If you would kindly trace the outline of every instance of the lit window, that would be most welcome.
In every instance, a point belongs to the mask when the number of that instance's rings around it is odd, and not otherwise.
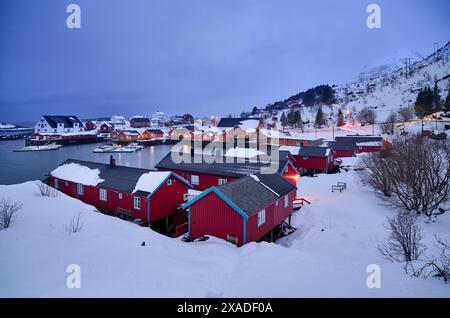
[[[264,208],[263,210],[259,211],[258,214],[258,227],[262,226],[265,223],[266,219],[266,212]]]
[[[220,185],[226,184],[227,183],[227,179],[225,179],[219,178],[218,183]]]
[[[99,192],[99,199],[102,201],[107,201],[107,191],[104,189],[100,189]]]
[[[141,199],[140,197],[136,197],[135,195],[134,200],[134,209],[139,210],[141,209]]]
[[[167,181],[167,185],[170,186],[173,184],[173,180],[172,179],[168,179]]]
[[[58,189],[59,185],[58,183],[58,179],[55,178],[54,181],[54,188]]]
[[[192,175],[191,178],[191,183],[194,185],[199,185],[199,176],[197,175]]]
[[[84,188],[82,184],[78,183],[77,186],[77,194],[79,195],[83,195],[84,193]]]
[[[286,195],[284,198],[285,208],[288,208],[289,206],[289,195]]]
[[[118,199],[122,199],[123,196],[122,193],[118,193]]]

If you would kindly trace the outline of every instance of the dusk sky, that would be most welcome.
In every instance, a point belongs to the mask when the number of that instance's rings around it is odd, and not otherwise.
[[[433,53],[433,41],[443,45],[450,40],[450,1],[387,0],[383,1],[337,0],[293,1],[281,0],[131,0],[42,0],[36,1],[0,0],[0,122],[15,121],[37,121],[42,114],[74,114],[82,118],[120,114],[128,116],[135,114],[149,115],[158,109],[169,115],[188,113],[198,116],[234,114],[286,98],[300,91],[319,84],[337,84],[353,81],[366,64],[373,60],[401,49],[419,52],[425,56]],[[366,8],[371,2],[381,5],[382,29],[368,29]],[[81,29],[69,29],[66,25],[66,8],[71,2],[81,6]]]

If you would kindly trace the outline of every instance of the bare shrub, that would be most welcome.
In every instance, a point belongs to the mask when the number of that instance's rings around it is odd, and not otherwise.
[[[411,272],[413,276],[427,278],[431,276],[439,279],[443,279],[446,284],[450,279],[450,243],[447,241],[436,236],[435,237],[435,244],[439,252],[439,256],[433,256],[425,261],[423,265],[416,269],[413,264],[409,264],[406,268],[407,272]]]
[[[66,231],[69,235],[75,233],[80,232],[82,229],[84,225],[84,222],[82,222],[82,216],[80,212],[77,212],[72,218],[69,223],[65,225],[65,229]]]
[[[376,114],[373,109],[372,109],[368,107],[363,107],[359,113],[358,112],[357,119],[361,122],[367,123],[370,124],[375,124]]]
[[[9,228],[16,219],[19,211],[22,207],[22,203],[16,202],[12,202],[11,199],[2,199],[2,200],[0,204],[0,230],[3,229]]]
[[[423,235],[422,231],[416,223],[417,216],[409,213],[400,213],[394,218],[390,218],[388,219],[390,234],[387,242],[378,246],[379,251],[383,257],[393,262],[409,262],[417,259],[422,255],[425,250],[425,246],[421,242]]]
[[[394,141],[392,149],[381,154],[377,153],[366,155],[370,158],[360,160],[358,166],[361,170],[359,176],[362,184],[373,188],[376,192],[384,195],[384,202],[392,207],[429,216],[444,202],[448,200],[450,175],[450,147],[447,141],[437,141],[417,135],[411,137],[401,138]]]
[[[58,197],[60,196],[60,192],[59,192],[55,189],[40,181],[39,181],[36,183],[39,191],[39,193],[41,196],[54,197]]]
[[[403,107],[402,109],[401,107],[398,113],[399,113],[400,120],[405,122],[410,121],[414,118],[415,111],[414,108],[410,107]]]
[[[387,134],[393,134],[394,132],[395,124],[397,121],[397,117],[396,113],[391,113],[388,117],[384,123],[380,124],[380,126],[382,133]]]

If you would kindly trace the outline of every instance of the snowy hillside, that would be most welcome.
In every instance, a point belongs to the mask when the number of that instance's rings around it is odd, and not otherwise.
[[[381,206],[371,191],[360,188],[353,171],[331,175],[320,175],[314,178],[303,177],[299,181],[299,192],[313,203],[293,215],[293,225],[299,228],[297,232],[274,243],[252,243],[240,248],[213,237],[203,242],[187,243],[158,234],[151,230],[120,219],[95,212],[94,208],[62,194],[58,197],[40,197],[35,182],[0,187],[1,197],[9,197],[24,204],[18,218],[11,228],[0,231],[0,297],[23,296],[102,297],[114,296],[123,297],[143,296],[158,297],[316,297],[381,297],[448,296],[448,286],[433,278],[427,280],[409,277],[403,272],[402,264],[391,263],[381,258],[376,249],[377,244],[386,238],[386,216],[393,216],[393,211]],[[431,243],[434,232],[448,238],[450,216],[445,214],[429,224],[422,223],[427,244]],[[81,268],[81,289],[68,289],[66,285],[68,264],[78,264]],[[379,264],[381,268],[381,289],[369,289],[366,284],[368,264]],[[84,225],[80,232],[68,234],[64,228],[79,211]],[[338,181],[348,182],[348,189],[342,193],[327,192]]]
[[[364,107],[369,107],[375,110],[377,116],[376,121],[383,122],[391,112],[396,112],[402,107],[413,106],[419,90],[426,86],[433,87],[436,80],[441,91],[441,98],[445,99],[450,86],[450,41],[436,53],[422,59],[419,54],[403,50],[371,62],[363,70],[365,75],[358,82],[333,86],[337,100],[335,104],[322,107],[330,122],[336,123],[338,109],[348,109],[356,113]],[[314,122],[318,107],[301,107],[303,121]],[[402,58],[411,58],[411,63],[407,71]],[[287,109],[274,113],[280,119],[283,112],[288,113]]]

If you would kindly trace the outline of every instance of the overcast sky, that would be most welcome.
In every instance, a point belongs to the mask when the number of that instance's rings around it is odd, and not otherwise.
[[[241,111],[282,99],[315,85],[327,83],[345,83],[353,80],[368,62],[400,49],[407,49],[427,55],[433,52],[433,42],[444,44],[450,40],[450,0],[389,0],[383,1],[345,0],[291,0],[120,0],[38,0],[34,1],[12,0],[0,0],[0,121],[35,121],[43,114],[75,114],[82,118],[120,114],[127,115],[138,114],[149,115],[158,109],[169,115],[191,113],[195,116],[224,115],[231,113],[239,115]],[[69,3],[78,3],[81,8],[81,29],[68,29],[66,25],[66,8]],[[380,4],[382,12],[382,29],[368,29],[366,7],[371,3]]]

